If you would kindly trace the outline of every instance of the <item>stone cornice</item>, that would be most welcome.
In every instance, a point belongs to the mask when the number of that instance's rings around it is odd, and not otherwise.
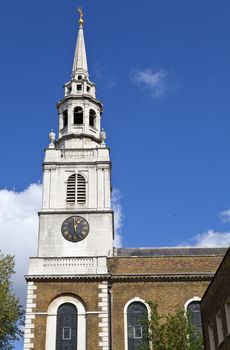
[[[43,167],[47,165],[56,166],[61,166],[72,165],[76,163],[79,165],[99,165],[97,164],[105,165],[109,165],[110,167],[107,169],[111,169],[111,163],[112,165],[111,161],[88,161],[88,160],[83,162],[77,160],[73,160],[68,162],[67,161],[63,162],[64,161],[47,162],[43,162]]]
[[[109,213],[113,214],[114,213],[112,209],[103,209],[105,210],[99,209],[101,210],[89,209],[87,210],[79,208],[73,207],[75,208],[65,209],[60,209],[54,210],[44,209],[44,211],[42,211],[42,210],[38,212],[38,215],[42,215],[59,214],[80,214],[94,214]]]
[[[176,281],[174,282],[191,281],[196,281],[211,280],[214,274],[212,273],[174,273],[170,274],[164,273],[160,273],[158,274],[135,274],[127,275],[129,274],[119,275],[112,275],[111,278],[112,281],[124,281],[128,282],[139,281],[139,282],[146,281],[167,282],[169,282]]]
[[[80,96],[76,95],[71,95],[67,96],[63,99],[59,101],[58,102],[56,106],[58,109],[59,107],[59,106],[63,104],[65,101],[70,100],[81,100],[83,99],[88,100],[95,103],[96,104],[101,108],[102,111],[103,107],[103,106],[102,102],[89,95],[83,94],[78,95]]]
[[[56,144],[57,146],[62,142],[64,141],[62,140],[67,140],[75,138],[87,138],[92,140],[99,144],[101,144],[101,140],[98,138],[92,135],[85,133],[82,132],[81,134],[75,134],[73,133],[64,135],[59,139],[58,140]]]
[[[68,280],[75,281],[94,281],[107,280],[112,283],[115,282],[179,282],[202,281],[211,281],[215,273],[187,273],[165,274],[161,274],[141,274],[119,275],[111,275],[107,274],[103,275],[26,275],[25,277],[27,281],[33,281],[37,280],[39,281],[50,280],[60,282]]]

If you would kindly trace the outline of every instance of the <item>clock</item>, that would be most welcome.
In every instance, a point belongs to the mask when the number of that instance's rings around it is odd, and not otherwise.
[[[89,225],[87,221],[83,218],[79,216],[71,216],[64,221],[61,228],[62,235],[63,235],[66,240],[73,242],[77,242],[82,240],[88,235],[89,231]]]

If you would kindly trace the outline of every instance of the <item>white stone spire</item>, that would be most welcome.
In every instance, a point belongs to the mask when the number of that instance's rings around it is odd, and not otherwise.
[[[77,74],[84,74],[87,78],[88,76],[88,70],[86,52],[84,39],[83,26],[84,21],[83,18],[83,13],[81,8],[77,8],[80,14],[79,25],[79,30],[78,35],[75,52],[73,65],[72,76],[74,78],[75,78]]]
[[[78,8],[80,14],[79,23],[79,29],[74,59],[73,70],[71,80],[64,85],[65,92],[64,95],[64,99],[58,102],[57,106],[59,114],[59,133],[57,143],[54,142],[55,146],[66,148],[84,148],[105,147],[105,133],[101,131],[101,117],[103,110],[102,104],[96,97],[96,88],[94,83],[89,80],[86,54],[83,30],[83,14],[82,9]]]

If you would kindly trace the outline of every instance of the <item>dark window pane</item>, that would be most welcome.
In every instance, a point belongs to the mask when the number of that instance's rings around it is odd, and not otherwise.
[[[68,110],[65,110],[63,113],[63,128],[65,128],[68,124]]]
[[[195,330],[195,335],[202,335],[202,323],[201,319],[200,302],[198,301],[194,301],[190,303],[187,308],[188,315],[188,319],[190,323],[194,326]]]
[[[83,109],[80,107],[76,107],[74,110],[74,123],[75,125],[79,125],[83,124]]]
[[[134,327],[130,326],[128,326],[128,338],[129,338],[133,339],[134,337]]]
[[[58,308],[57,317],[56,343],[56,350],[76,350],[77,348],[77,310],[75,306],[69,303],[67,303],[62,305]]]
[[[90,109],[89,116],[89,124],[90,126],[95,128],[96,113],[94,110]]]
[[[147,309],[145,305],[143,303],[139,302],[134,302],[129,305],[127,312],[127,320],[128,346],[128,350],[137,350],[140,346],[142,344],[142,340],[144,332],[148,333],[147,332],[146,326],[143,325],[144,319],[146,317],[147,313]]]

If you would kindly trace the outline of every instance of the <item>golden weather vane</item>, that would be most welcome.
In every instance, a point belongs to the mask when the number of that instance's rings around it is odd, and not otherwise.
[[[78,7],[78,11],[80,15],[79,24],[80,27],[82,27],[84,22],[83,17],[83,11],[81,7]]]

